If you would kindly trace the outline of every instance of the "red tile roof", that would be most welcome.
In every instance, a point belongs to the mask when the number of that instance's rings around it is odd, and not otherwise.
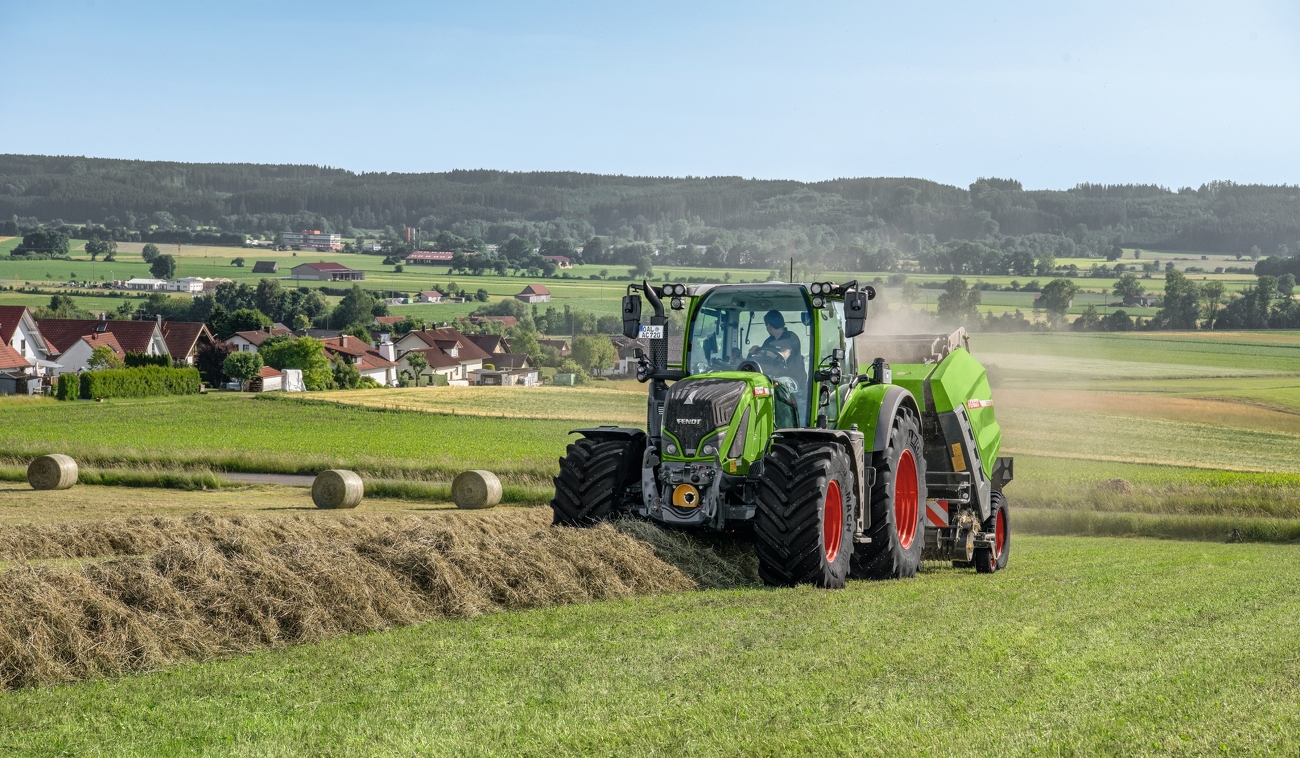
[[[551,294],[546,286],[538,284],[528,284],[518,295],[549,295]]]
[[[125,352],[116,338],[112,333],[106,332],[102,333],[92,333],[87,335],[83,335],[80,339],[93,349],[100,346],[108,346],[116,354],[121,357],[125,355]]]
[[[163,322],[162,329],[164,340],[173,359],[177,361],[183,361],[194,350],[201,336],[206,336],[207,340],[212,340],[212,335],[208,330],[206,324],[199,322]]]
[[[338,337],[323,339],[325,351],[347,354],[354,357],[364,355],[370,348],[370,344],[355,337],[350,335],[343,335]]]
[[[263,366],[259,371],[258,377],[264,379],[278,377],[282,376],[282,372],[270,366]]]
[[[5,344],[0,346],[0,370],[19,368],[28,368],[32,365],[24,356],[11,346]]]
[[[24,313],[28,311],[26,306],[0,305],[0,343],[11,344],[15,333]]]
[[[485,352],[491,354],[509,352],[509,346],[506,340],[500,335],[484,334],[486,335],[467,335],[468,339]]]
[[[406,321],[406,316],[375,316],[375,322],[382,325],[392,325]]]
[[[104,330],[113,334],[122,348],[128,352],[143,353],[147,352],[158,324],[152,320],[139,321],[117,320],[108,320],[44,319],[37,325],[51,351],[63,352],[84,335],[98,333],[100,325],[104,324]]]
[[[374,350],[368,350],[363,355],[357,356],[354,360],[354,366],[359,370],[370,370],[395,367],[397,364],[388,360]]]

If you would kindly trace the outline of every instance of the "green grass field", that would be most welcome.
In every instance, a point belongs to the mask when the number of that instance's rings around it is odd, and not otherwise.
[[[1300,751],[1300,638],[1289,632],[1300,609],[1300,567],[1287,547],[1096,539],[1021,537],[1008,570],[990,577],[948,569],[928,569],[912,582],[852,583],[846,591],[741,589],[649,597],[445,621],[181,667],[166,672],[9,693],[0,702],[0,750],[14,754],[357,755],[1290,755]]]

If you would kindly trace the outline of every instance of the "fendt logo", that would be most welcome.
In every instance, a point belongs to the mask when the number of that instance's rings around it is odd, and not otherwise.
[[[686,419],[678,418],[675,423],[682,424],[693,425],[697,425],[701,423],[701,419]]]

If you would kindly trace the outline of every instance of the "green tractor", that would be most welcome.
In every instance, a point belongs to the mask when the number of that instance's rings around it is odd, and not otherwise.
[[[922,560],[943,560],[987,574],[1006,566],[1010,545],[1008,506],[1002,490],[1013,478],[1013,459],[998,456],[1001,437],[984,368],[968,353],[964,329],[949,335],[868,336],[863,334],[872,287],[849,283],[705,285],[651,284],[631,284],[623,301],[624,335],[648,341],[649,355],[637,350],[639,381],[650,382],[646,428],[601,427],[581,429],[560,463],[552,506],[556,525],[582,526],[617,517],[640,517],[673,527],[721,531],[752,531],[762,579],[768,584],[843,587],[848,578],[890,579],[914,576]],[[669,364],[664,301],[687,314],[680,365]],[[654,310],[648,324],[641,324],[642,294]]]

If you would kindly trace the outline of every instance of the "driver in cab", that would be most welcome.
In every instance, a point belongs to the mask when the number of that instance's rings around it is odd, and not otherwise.
[[[801,343],[798,337],[786,328],[784,316],[778,310],[769,310],[764,317],[764,322],[769,336],[761,345],[752,347],[749,352],[750,358],[761,351],[779,355],[784,362],[786,367],[797,370],[802,367],[801,350]]]

